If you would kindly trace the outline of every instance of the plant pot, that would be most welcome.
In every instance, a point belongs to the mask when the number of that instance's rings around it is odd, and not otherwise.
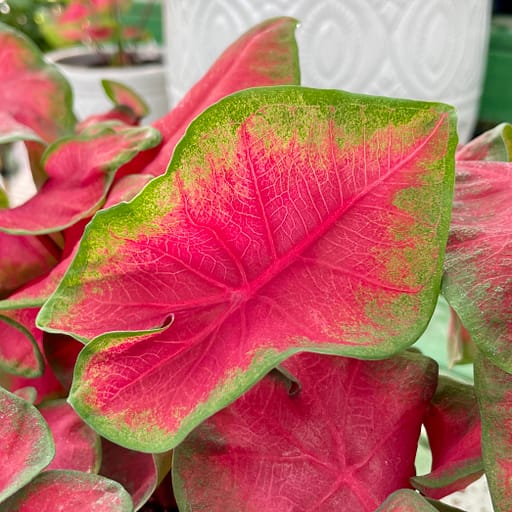
[[[441,101],[455,105],[459,114],[459,133],[461,142],[467,141],[472,134],[477,114],[486,59],[491,6],[491,0],[380,0],[327,0],[320,2],[305,0],[249,0],[228,2],[224,0],[168,0],[164,5],[164,23],[169,71],[169,99],[174,105],[194,82],[198,80],[224,48],[228,44],[251,26],[269,17],[290,15],[302,22],[297,31],[303,85],[324,88],[333,88],[371,94]]]
[[[106,79],[118,81],[130,87],[140,94],[150,107],[150,113],[144,122],[149,122],[162,116],[168,111],[168,104],[165,81],[166,79],[161,50],[147,50],[142,54],[144,63],[136,66],[120,67],[108,67],[99,65],[99,60],[98,56],[85,47],[75,47],[55,51],[47,54],[47,58],[56,64],[72,86],[74,98],[74,110],[80,120],[90,115],[104,112],[112,108],[112,104],[101,87],[101,80]]]

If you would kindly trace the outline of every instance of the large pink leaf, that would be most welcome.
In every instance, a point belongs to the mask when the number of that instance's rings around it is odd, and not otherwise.
[[[49,246],[50,242],[46,237],[24,236],[17,236],[0,232],[0,299],[4,298],[14,291],[35,278],[46,274],[50,269],[56,265],[60,256],[55,248]],[[3,213],[9,210],[0,210]]]
[[[494,363],[506,371],[512,371],[512,282],[510,278],[512,267],[512,163],[459,161],[457,165],[457,173],[454,205],[445,265],[445,277],[443,281],[443,293],[460,318],[475,343]]]
[[[73,471],[51,470],[42,473],[20,491],[2,504],[2,512],[55,512],[58,503],[59,510],[72,511],[103,512],[132,512],[133,508],[130,496],[118,483],[97,475]]]
[[[490,361],[480,355],[475,362],[475,383],[482,419],[482,446],[485,471],[494,506],[497,511],[508,511],[512,509],[512,375],[501,370]]]
[[[105,123],[101,125],[95,125],[79,136],[62,140],[49,148],[44,157],[44,166],[49,177],[37,195],[22,205],[16,208],[0,210],[0,230],[15,233],[44,233],[61,230],[84,218],[89,217],[101,206],[113,181],[115,173],[120,166],[133,158],[139,151],[153,146],[159,142],[160,136],[157,131],[149,127],[130,127],[120,124]]]
[[[475,394],[473,387],[451,380],[446,377],[440,377],[438,388],[426,415],[424,421],[432,452],[432,470],[429,474],[416,477],[412,479],[412,484],[426,496],[438,499],[464,488],[482,475],[483,471],[483,466],[481,454],[481,425],[479,412]]]
[[[197,428],[174,451],[173,475],[176,497],[180,510],[207,510],[211,512],[226,512],[251,511],[282,512],[304,510],[373,512],[392,491],[409,486],[409,478],[415,474],[414,461],[423,415],[435,390],[437,378],[437,364],[419,354],[407,353],[384,361],[368,361],[313,354],[300,354],[289,359],[282,366],[301,383],[300,391],[291,397],[282,378],[266,378],[229,407],[219,412]]]
[[[54,66],[45,61],[41,53],[37,48],[28,38],[3,24],[0,28],[0,82],[2,86],[2,93],[0,97],[0,111],[19,123],[31,129],[44,141],[51,142],[59,137],[72,132],[75,121],[71,106],[72,100],[70,86]]]
[[[64,399],[59,399],[54,401],[45,402],[39,406],[39,411],[49,426],[55,443],[56,455],[47,469],[63,469],[97,473],[100,467],[101,461],[101,446],[99,436],[87,425],[81,419]]]
[[[154,455],[127,449],[103,439],[102,440],[102,462],[100,474],[122,484],[123,486],[130,494],[134,503],[134,509],[137,510],[146,502],[157,487],[160,481],[170,469],[172,456],[170,452]]]
[[[42,332],[35,325],[35,320],[39,310],[38,308],[0,311],[0,367],[5,370],[11,373],[27,377],[35,377],[39,376],[43,373],[44,365],[43,359],[39,349],[42,339]]]
[[[90,344],[80,356],[71,400],[80,413],[117,443],[148,451],[166,451],[202,420],[234,399],[275,365],[296,351],[309,350],[373,358],[387,356],[412,344],[427,325],[437,299],[450,209],[455,131],[450,108],[435,104],[380,99],[333,91],[281,87],[252,89],[226,98],[197,118],[176,150],[168,174],[152,181],[133,201],[98,213],[89,225],[77,255],[56,292],[40,311],[39,323],[46,330],[67,332],[86,340],[107,331],[148,330],[165,324],[171,314],[175,320],[168,330],[128,337],[109,334]]]
[[[265,21],[251,29],[225,50],[205,75],[167,115],[152,124],[162,133],[163,140],[159,147],[143,153],[120,172],[130,173],[142,172],[156,176],[163,174],[167,167],[175,146],[184,134],[191,121],[208,107],[227,95],[250,87],[278,85],[298,85],[300,81],[298,50],[294,35],[297,21],[291,18],[283,17]]]
[[[0,466],[0,502],[21,488],[31,480],[50,463],[54,455],[54,447],[50,431],[42,417],[35,407],[22,399],[0,387],[0,458],[2,462]],[[3,503],[1,510],[5,510]]]

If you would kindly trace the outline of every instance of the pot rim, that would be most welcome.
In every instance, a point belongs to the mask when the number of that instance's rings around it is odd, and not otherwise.
[[[143,55],[160,57],[163,62],[140,65],[120,66],[89,67],[78,64],[63,63],[61,60],[93,54],[97,53],[86,46],[76,46],[59,49],[48,52],[44,55],[46,60],[71,73],[95,76],[99,74],[109,74],[113,73],[125,76],[145,74],[162,73],[165,66],[163,60],[163,49],[158,46],[151,45],[146,47],[139,47],[137,51]],[[104,51],[109,53],[109,47],[106,47]]]

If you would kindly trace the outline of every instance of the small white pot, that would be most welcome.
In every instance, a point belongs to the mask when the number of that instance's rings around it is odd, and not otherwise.
[[[204,73],[224,48],[250,27],[267,18],[285,15],[296,17],[302,23],[297,32],[303,85],[322,88],[332,88],[378,95],[440,101],[455,105],[459,115],[459,135],[462,143],[470,138],[476,119],[486,59],[492,0],[186,0],[168,0],[163,2],[165,35],[167,47],[169,98],[174,105]]]
[[[101,80],[106,79],[118,81],[134,89],[146,102],[150,108],[150,113],[144,121],[150,122],[166,114],[170,108],[167,97],[165,66],[161,63],[122,67],[88,67],[71,62],[89,56],[90,50],[83,47],[74,47],[55,51],[47,54],[47,59],[56,64],[60,70],[70,83],[73,90],[74,102],[74,111],[80,120],[92,114],[100,114],[112,108],[112,103],[105,94],[101,85]],[[157,57],[162,57],[161,51],[157,49]]]

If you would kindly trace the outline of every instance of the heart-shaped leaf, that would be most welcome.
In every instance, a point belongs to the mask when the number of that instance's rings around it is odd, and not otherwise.
[[[49,64],[35,45],[26,36],[0,23],[0,82],[2,86],[2,93],[0,97],[0,109],[4,116],[9,115],[13,120],[33,130],[42,140],[49,142],[72,132],[75,122],[71,107],[72,101],[71,88],[67,82],[54,65]]]
[[[497,511],[505,511],[512,510],[512,491],[510,483],[512,479],[512,375],[501,370],[486,358],[481,355],[475,361],[475,384],[482,420],[482,446],[485,471],[494,506]]]
[[[0,502],[21,488],[31,480],[50,463],[54,455],[54,447],[51,434],[44,420],[38,410],[32,405],[21,398],[0,387],[0,457],[2,461],[0,468]],[[2,510],[6,510],[2,504]]]
[[[64,139],[52,145],[44,155],[44,167],[49,177],[37,195],[19,207],[0,211],[0,229],[12,233],[46,233],[60,230],[92,215],[99,207],[105,198],[118,168],[131,159],[140,151],[153,146],[159,142],[160,136],[157,131],[149,127],[130,127],[120,124],[108,123],[94,126],[89,130],[76,137]]]
[[[132,512],[133,508],[130,496],[118,483],[97,475],[73,471],[51,470],[42,473],[20,491],[2,504],[2,512],[55,512],[57,503],[61,510],[71,511],[104,512]]]
[[[101,445],[99,436],[88,426],[80,418],[64,399],[59,399],[52,401],[45,402],[39,406],[39,411],[49,426],[55,443],[55,456],[48,468],[54,470],[59,469],[97,473],[100,467],[101,461]]]
[[[165,172],[176,144],[182,137],[191,121],[208,107],[227,95],[250,87],[280,85],[300,85],[300,74],[297,44],[295,38],[296,20],[288,17],[282,17],[264,21],[252,28],[225,50],[208,71],[205,76],[194,85],[180,102],[165,116],[152,124],[162,135],[162,144],[153,150],[147,151],[128,164],[120,171],[124,174],[138,173],[142,168],[144,173],[159,176]]]
[[[443,294],[456,312],[479,349],[498,366],[506,371],[512,371],[512,281],[510,277],[512,268],[512,163],[458,161],[454,204],[445,264],[445,275],[443,281]]]
[[[17,236],[0,232],[0,299],[5,298],[14,291],[30,281],[49,272],[56,264],[60,255],[55,248],[48,245],[50,242],[46,237],[24,236]],[[8,211],[2,209],[2,213]]]
[[[125,338],[112,333],[97,339],[82,352],[77,364],[76,383],[70,395],[74,407],[107,437],[131,448],[154,452],[168,450],[206,417],[229,403],[281,361],[296,351],[308,350],[372,358],[388,356],[412,344],[427,325],[437,298],[450,210],[455,132],[451,108],[435,104],[373,98],[335,91],[284,87],[251,89],[226,98],[197,118],[175,152],[168,174],[149,183],[133,201],[98,213],[88,227],[77,255],[58,289],[42,309],[38,321],[45,330],[67,332],[84,340],[108,331],[142,331],[164,325],[171,314],[175,321],[166,331]]]
[[[432,471],[428,474],[412,478],[412,484],[426,496],[438,499],[464,488],[482,475],[483,471],[483,464],[481,454],[481,425],[479,412],[475,394],[473,387],[450,379],[446,377],[440,377],[437,390],[424,420],[432,452]]]
[[[160,481],[170,469],[172,456],[171,452],[154,455],[127,449],[103,439],[102,440],[102,463],[100,474],[122,484],[125,489],[131,494],[134,505],[134,509],[137,510],[147,501],[156,488]]]
[[[219,412],[199,426],[174,451],[173,476],[175,493],[180,510],[207,510],[211,512],[235,512],[249,509],[280,512],[304,510],[373,512],[392,491],[409,486],[409,478],[415,474],[414,460],[423,415],[435,390],[437,379],[437,366],[434,361],[416,353],[407,353],[382,361],[368,361],[313,354],[297,354],[282,364],[301,384],[301,390],[291,397],[282,378],[267,377],[227,408]]]
[[[18,375],[28,377],[36,377],[42,375],[44,368],[44,361],[38,346],[42,343],[42,332],[35,325],[35,320],[40,308],[0,311],[0,367],[6,371]]]

